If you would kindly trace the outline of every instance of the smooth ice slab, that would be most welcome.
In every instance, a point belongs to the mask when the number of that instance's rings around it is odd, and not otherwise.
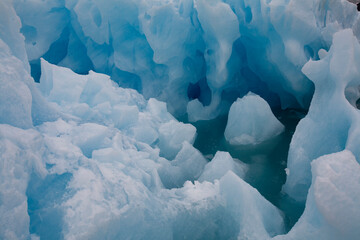
[[[237,145],[243,145],[258,144],[274,137],[280,134],[284,131],[284,127],[275,117],[266,101],[259,96],[251,93],[250,93],[232,104],[229,113],[228,122],[225,131],[225,138],[230,144]]]

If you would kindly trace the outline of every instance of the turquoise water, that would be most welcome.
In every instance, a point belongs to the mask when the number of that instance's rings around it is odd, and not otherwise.
[[[287,162],[288,151],[292,136],[299,121],[306,113],[293,110],[279,111],[274,113],[280,121],[285,125],[286,129],[283,133],[275,138],[256,146],[236,147],[232,146],[226,142],[223,134],[227,123],[227,116],[221,116],[216,119],[207,121],[199,121],[193,124],[197,129],[198,134],[194,146],[198,149],[210,160],[217,151],[226,151],[230,153],[232,157],[240,160],[248,165],[249,169],[245,178],[248,183],[254,187],[268,200],[283,211],[284,215],[286,231],[289,231],[299,218],[304,209],[304,205],[298,203],[291,199],[281,192],[282,185],[285,183],[286,177],[285,170]]]

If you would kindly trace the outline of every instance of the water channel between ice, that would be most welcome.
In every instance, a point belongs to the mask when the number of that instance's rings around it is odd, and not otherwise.
[[[217,151],[224,151],[229,152],[232,157],[236,160],[240,160],[248,165],[248,171],[244,180],[257,189],[264,197],[281,210],[284,214],[284,220],[287,233],[300,217],[304,209],[304,205],[294,201],[281,191],[282,186],[285,182],[286,178],[286,170],[288,152],[291,139],[297,124],[305,114],[294,110],[276,111],[275,113],[278,119],[283,123],[286,128],[282,134],[268,141],[256,146],[243,146],[239,147],[230,145],[224,138],[224,132],[227,122],[227,116],[221,116],[213,120],[195,122],[193,124],[197,129],[197,137],[194,146],[203,153],[206,158],[210,161]]]

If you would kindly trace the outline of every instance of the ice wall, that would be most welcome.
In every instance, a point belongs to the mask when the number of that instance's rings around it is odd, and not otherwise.
[[[29,72],[30,68],[27,60],[24,43],[24,37],[20,34],[19,30],[21,26],[20,20],[17,16],[12,6],[10,1],[5,1],[1,3],[0,26],[0,52],[1,56],[0,61],[0,77],[1,85],[0,96],[1,100],[0,113],[0,123],[11,123],[18,127],[28,128],[32,125],[31,110],[31,106],[32,96],[28,84],[31,84],[31,81]],[[12,79],[12,81],[8,81],[8,79]]]
[[[21,31],[26,39],[26,48],[34,70],[38,75],[40,55],[52,63],[68,67],[81,73],[91,70],[108,74],[122,86],[134,88],[142,92],[145,98],[154,97],[166,101],[171,112],[179,116],[187,113],[191,121],[213,118],[227,111],[233,101],[251,91],[259,95],[269,102],[271,106],[308,108],[314,87],[301,70],[309,58],[318,59],[318,51],[323,48],[328,50],[331,44],[333,33],[343,28],[352,28],[356,36],[360,36],[360,21],[354,5],[344,0],[338,1],[318,0],[296,1],[265,1],[261,0],[249,1],[194,1],[190,0],[158,1],[72,1],[47,1],[39,3],[35,1],[14,0],[14,4],[23,24]]]
[[[39,175],[43,175],[45,173],[41,158],[42,150],[37,147],[42,144],[38,133],[30,128],[33,126],[33,121],[41,117],[40,113],[37,117],[31,117],[39,108],[46,109],[46,103],[43,102],[30,76],[30,70],[24,46],[24,38],[19,31],[21,24],[10,1],[5,0],[0,2],[0,166],[0,227],[0,239],[25,239],[29,237],[29,217],[27,213],[28,209],[26,191],[30,176],[33,172]]]

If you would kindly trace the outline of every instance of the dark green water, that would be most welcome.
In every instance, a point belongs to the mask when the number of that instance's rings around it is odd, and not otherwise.
[[[281,192],[282,185],[285,183],[286,177],[285,169],[287,164],[287,159],[290,142],[297,124],[301,118],[305,116],[305,113],[292,110],[274,112],[278,119],[285,125],[286,129],[283,133],[275,138],[256,146],[236,147],[227,143],[223,135],[227,122],[227,116],[221,116],[216,119],[207,121],[199,121],[193,124],[197,129],[198,134],[194,146],[198,149],[210,160],[217,151],[226,151],[230,153],[232,157],[240,160],[248,165],[249,169],[245,178],[248,183],[254,187],[269,201],[283,211],[285,223],[286,231],[289,231],[299,218],[304,209],[304,205],[294,201]]]

